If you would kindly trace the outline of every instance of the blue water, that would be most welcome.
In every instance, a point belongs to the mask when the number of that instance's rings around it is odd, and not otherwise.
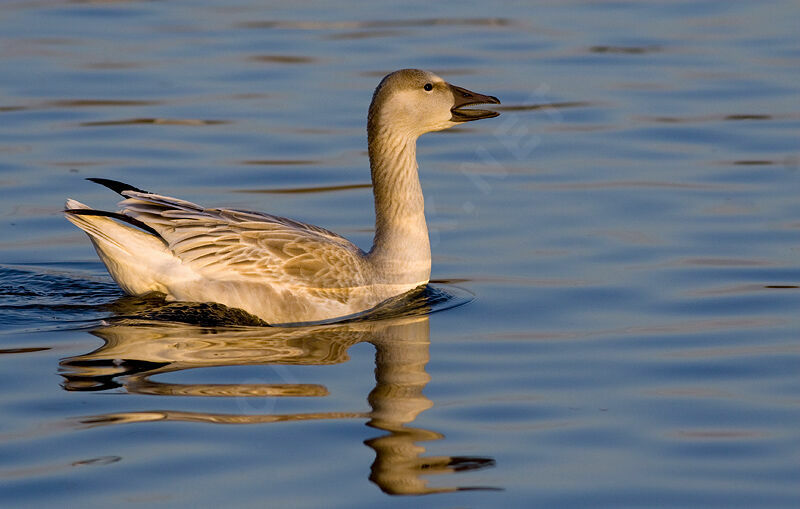
[[[799,507],[800,495],[800,37],[797,2],[538,2],[362,4],[357,2],[276,4],[246,0],[230,2],[52,2],[5,1],[0,20],[0,505],[4,507],[494,507]],[[66,197],[112,209],[117,197],[83,178],[107,177],[207,205],[267,211],[324,226],[369,249],[373,224],[364,121],[372,90],[384,74],[401,67],[429,68],[456,85],[501,98],[500,116],[420,138],[419,159],[432,245],[434,283],[428,293],[361,321],[293,328],[256,327],[231,310],[123,296],[108,276],[84,234],[64,220],[60,211]]]

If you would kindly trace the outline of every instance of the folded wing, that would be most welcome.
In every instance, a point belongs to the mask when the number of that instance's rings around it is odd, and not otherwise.
[[[322,228],[272,215],[225,209],[206,209],[191,202],[136,190],[126,190],[121,193],[126,199],[120,203],[122,213],[140,221],[156,231],[162,237],[176,257],[199,273],[217,278],[244,280],[320,289],[341,289],[359,287],[365,284],[364,252],[344,238]]]

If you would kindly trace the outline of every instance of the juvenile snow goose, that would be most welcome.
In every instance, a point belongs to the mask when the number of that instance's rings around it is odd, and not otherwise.
[[[431,72],[407,68],[387,75],[375,89],[368,115],[368,146],[375,205],[376,224],[373,248],[367,253],[339,235],[319,227],[263,213],[204,207],[185,201],[148,192],[108,179],[89,179],[122,194],[119,213],[96,210],[68,198],[65,212],[67,219],[86,232],[114,280],[130,295],[162,292],[170,300],[219,303],[244,310],[272,324],[304,323],[329,320],[366,311],[387,299],[426,284],[430,278],[431,258],[422,191],[417,171],[416,139],[424,133],[446,129],[465,122],[498,116],[494,111],[462,108],[474,104],[501,103],[496,97],[479,94],[450,84]]]

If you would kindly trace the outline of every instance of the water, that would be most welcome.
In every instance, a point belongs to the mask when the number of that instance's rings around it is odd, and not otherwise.
[[[800,506],[800,318],[800,122],[798,8],[795,2],[596,2],[368,4],[299,2],[283,7],[262,2],[44,2],[4,2],[0,29],[0,505],[23,506],[446,507],[793,507]],[[326,226],[368,249],[372,233],[372,206],[365,150],[365,115],[372,90],[384,73],[409,66],[432,69],[454,84],[502,98],[502,116],[421,138],[419,156],[432,244],[434,289],[413,305],[356,322],[293,328],[252,327],[214,307],[170,306],[156,300],[124,298],[106,274],[85,236],[60,216],[67,195],[98,207],[113,207],[116,197],[83,177],[110,178],[205,204],[267,211]]]

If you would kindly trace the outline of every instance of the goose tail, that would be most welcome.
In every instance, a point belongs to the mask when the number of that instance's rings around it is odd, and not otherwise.
[[[87,234],[113,279],[129,294],[139,295],[154,291],[165,292],[157,277],[162,271],[177,262],[174,256],[154,230],[141,222],[118,213],[96,210],[82,203],[72,199],[67,199],[64,212],[67,219]]]

